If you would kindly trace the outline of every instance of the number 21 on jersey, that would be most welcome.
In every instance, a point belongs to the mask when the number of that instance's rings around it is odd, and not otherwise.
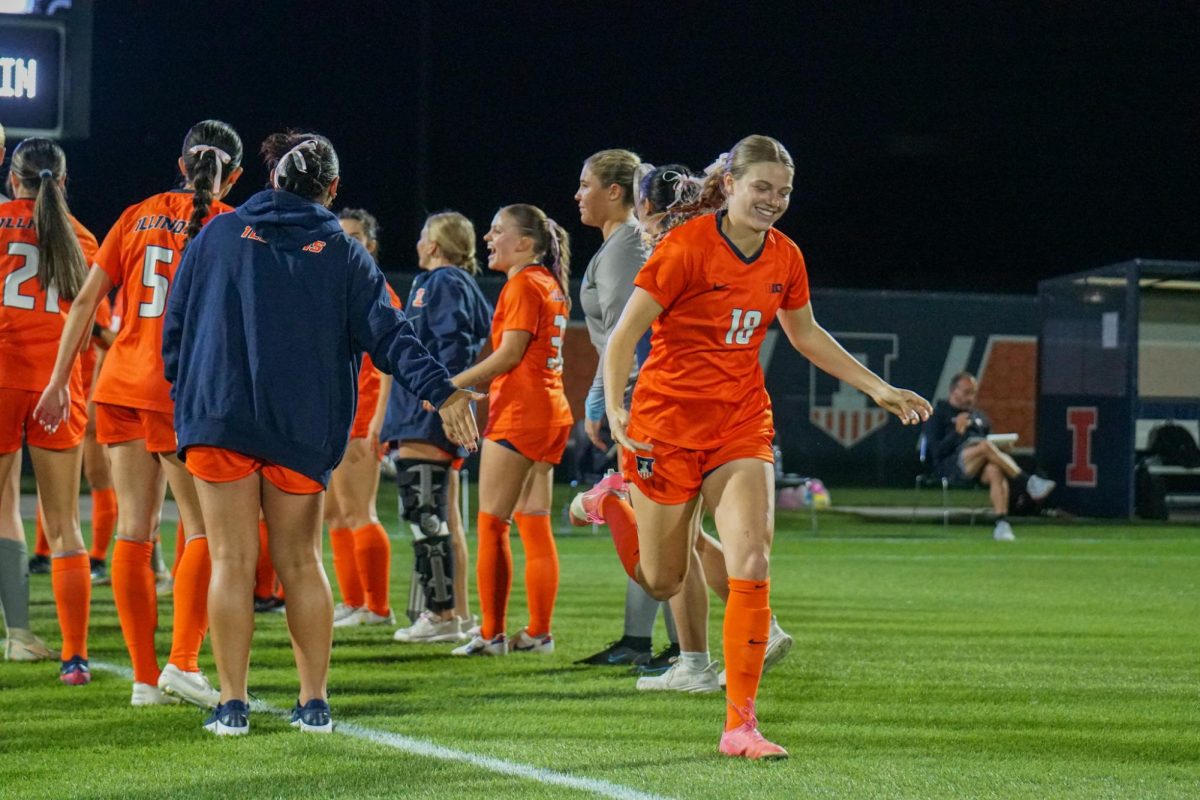
[[[10,242],[7,251],[8,255],[23,259],[24,264],[5,276],[2,303],[7,307],[25,310],[35,310],[35,296],[21,293],[21,286],[35,279],[39,268],[39,251],[35,244],[23,242]],[[60,313],[58,288],[53,285],[45,288],[45,311],[52,313]]]
[[[760,311],[752,309],[744,310],[740,308],[734,308],[731,312],[731,322],[730,327],[725,337],[725,344],[730,345],[735,344],[749,344],[754,332],[761,324],[762,316]]]

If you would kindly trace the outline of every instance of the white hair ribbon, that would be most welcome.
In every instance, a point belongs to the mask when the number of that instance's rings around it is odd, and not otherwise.
[[[230,163],[232,159],[228,153],[220,148],[212,145],[198,144],[188,149],[188,155],[195,155],[199,159],[205,152],[213,152],[216,165],[213,187],[213,191],[217,193],[220,189],[222,181],[222,165]]]
[[[301,173],[307,173],[308,169],[303,151],[315,152],[318,144],[316,140],[309,139],[301,142],[285,153],[280,159],[273,173],[273,184],[275,188],[279,188],[280,179],[289,171],[287,166],[290,161]]]

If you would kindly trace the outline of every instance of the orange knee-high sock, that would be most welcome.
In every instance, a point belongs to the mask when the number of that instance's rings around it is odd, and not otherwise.
[[[738,727],[745,721],[741,712],[752,710],[762,675],[763,661],[770,630],[769,580],[757,581],[731,578],[729,580],[730,593],[726,608],[723,630],[723,644],[727,673],[727,710],[726,731]]]
[[[268,542],[268,530],[265,521],[259,521],[259,553],[256,568],[256,580],[254,592],[254,596],[258,598],[270,598],[274,595],[276,575],[270,557]]]
[[[114,531],[117,514],[116,492],[112,487],[105,489],[93,489],[91,493],[92,499],[92,545],[89,558],[100,561],[106,560],[108,548]]]
[[[86,659],[90,609],[91,589],[90,563],[87,554],[80,553],[74,555],[58,557],[52,560],[52,589],[62,636],[62,655],[64,661],[76,656]]]
[[[39,505],[36,512],[35,531],[35,544],[34,553],[38,556],[49,557],[51,552],[44,528],[43,516]]]
[[[354,530],[353,535],[355,560],[365,595],[367,608],[373,613],[380,616],[387,616],[390,612],[389,592],[391,548],[386,531],[380,523],[374,522]]]
[[[506,630],[508,600],[511,591],[512,575],[512,557],[509,538],[510,526],[508,522],[486,512],[480,512],[477,517],[478,535],[478,551],[476,559],[477,573],[477,585],[482,616],[481,637],[490,639]]]
[[[186,548],[187,538],[184,523],[180,519],[177,524],[174,558],[171,570],[172,578],[177,575]]]
[[[531,636],[539,636],[549,633],[559,584],[559,562],[550,517],[546,514],[532,515],[517,512],[514,518],[525,552],[525,580],[530,621],[526,632]]]
[[[208,628],[207,602],[209,582],[211,575],[211,561],[206,536],[197,536],[187,542],[175,576],[174,587],[172,646],[168,662],[184,672],[199,672],[198,654]]]
[[[350,528],[330,528],[330,537],[335,575],[343,605],[360,609],[366,602],[363,585],[355,555],[355,534]]]
[[[640,555],[636,519],[631,504],[614,494],[609,494],[601,502],[601,511],[609,527],[622,566],[630,577],[636,579],[635,571]]]
[[[135,682],[157,685],[159,672],[154,639],[157,626],[157,601],[154,570],[151,564],[153,549],[153,542],[136,542],[118,538],[114,546],[111,570],[113,594],[124,639],[132,662]]]

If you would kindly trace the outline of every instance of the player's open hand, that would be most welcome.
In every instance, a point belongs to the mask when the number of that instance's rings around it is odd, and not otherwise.
[[[889,386],[874,400],[878,405],[898,417],[904,425],[919,424],[927,420],[931,413],[932,408],[929,402],[919,395],[909,390]]]
[[[454,443],[465,448],[472,453],[478,449],[479,435],[471,403],[484,399],[486,395],[469,390],[458,389],[438,409],[446,435]]]
[[[627,434],[627,428],[629,420],[628,410],[623,407],[611,408],[607,412],[610,428],[610,432],[615,443],[625,449],[647,451],[653,449],[651,444],[630,439]]]
[[[60,424],[68,418],[71,402],[69,387],[65,384],[60,386],[52,383],[45,388],[34,411],[34,418],[47,432],[52,433],[56,431]]]

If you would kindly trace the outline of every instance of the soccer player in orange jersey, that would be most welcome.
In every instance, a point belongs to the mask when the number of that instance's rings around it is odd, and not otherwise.
[[[178,163],[184,187],[155,195],[126,209],[105,239],[64,331],[55,368],[38,410],[53,422],[69,400],[66,381],[69,358],[91,333],[93,313],[112,288],[119,288],[124,310],[119,333],[106,356],[93,396],[97,409],[97,440],[108,447],[119,511],[111,574],[115,603],[134,672],[131,704],[138,706],[178,702],[180,698],[202,706],[215,706],[219,697],[200,670],[197,657],[208,627],[207,596],[211,564],[205,530],[192,478],[177,456],[173,409],[161,353],[163,319],[169,291],[185,247],[209,219],[231,208],[220,201],[241,175],[242,142],[228,124],[210,119],[194,125],[186,136]],[[166,484],[170,484],[188,538],[175,580],[172,646],[166,667],[160,671],[154,640],[157,623],[157,595],[152,555]]]
[[[482,618],[480,633],[452,652],[456,655],[507,655],[510,645],[506,636],[507,608],[512,579],[512,559],[509,541],[510,515],[516,523],[526,554],[526,584],[530,621],[510,643],[515,652],[551,653],[554,646],[550,628],[558,584],[558,561],[550,518],[553,467],[561,460],[573,421],[562,383],[562,349],[569,311],[569,241],[566,232],[535,206],[519,204],[503,207],[495,216],[485,238],[488,248],[488,267],[507,276],[492,320],[492,354],[454,377],[455,384],[463,388],[491,381],[487,424],[481,455],[479,493],[477,579]]]
[[[19,467],[22,442],[28,445],[52,556],[52,586],[63,639],[60,680],[77,686],[90,682],[87,646],[90,599],[90,568],[79,526],[78,502],[81,456],[86,416],[77,346],[65,359],[64,380],[72,386],[73,400],[65,407],[61,424],[48,429],[36,423],[34,413],[41,386],[45,385],[68,307],[77,297],[84,282],[87,262],[97,250],[95,237],[70,216],[63,193],[66,180],[66,158],[60,147],[46,138],[25,139],[14,151],[8,186],[15,199],[0,206],[0,274],[3,278],[3,294],[0,300],[0,601],[7,628],[6,657],[15,660],[37,660],[52,657],[48,649],[29,629],[28,596],[24,533],[19,512],[19,489],[11,472]]]
[[[759,733],[755,705],[771,621],[768,566],[774,519],[773,417],[758,357],[767,326],[776,317],[792,345],[818,367],[866,393],[906,424],[918,424],[931,411],[928,402],[914,393],[892,387],[849,355],[813,318],[803,257],[794,243],[772,227],[789,205],[794,169],[792,159],[780,142],[763,135],[746,137],[710,168],[700,197],[681,216],[697,215],[667,233],[639,274],[633,295],[609,341],[605,364],[606,407],[614,439],[625,448],[623,466],[627,487],[618,479],[602,481],[584,503],[608,521],[624,568],[656,597],[667,598],[679,592],[691,562],[694,509],[701,499],[712,511],[723,544],[730,589],[723,635],[727,677],[727,715],[719,753],[753,759],[786,757],[788,752]],[[631,368],[638,339],[653,324],[651,354],[641,372],[630,410],[624,408],[620,384]]]
[[[334,628],[363,625],[395,625],[395,618],[389,601],[391,550],[387,532],[378,519],[376,502],[380,473],[380,435],[392,385],[364,354],[358,377],[357,407],[345,456],[331,476],[326,496],[325,516],[329,526],[335,573],[343,601],[334,610]],[[339,224],[349,237],[356,240],[375,258],[378,250],[378,225],[374,216],[361,209],[343,209],[339,216]],[[387,291],[394,308],[401,309],[402,302],[389,285]]]

